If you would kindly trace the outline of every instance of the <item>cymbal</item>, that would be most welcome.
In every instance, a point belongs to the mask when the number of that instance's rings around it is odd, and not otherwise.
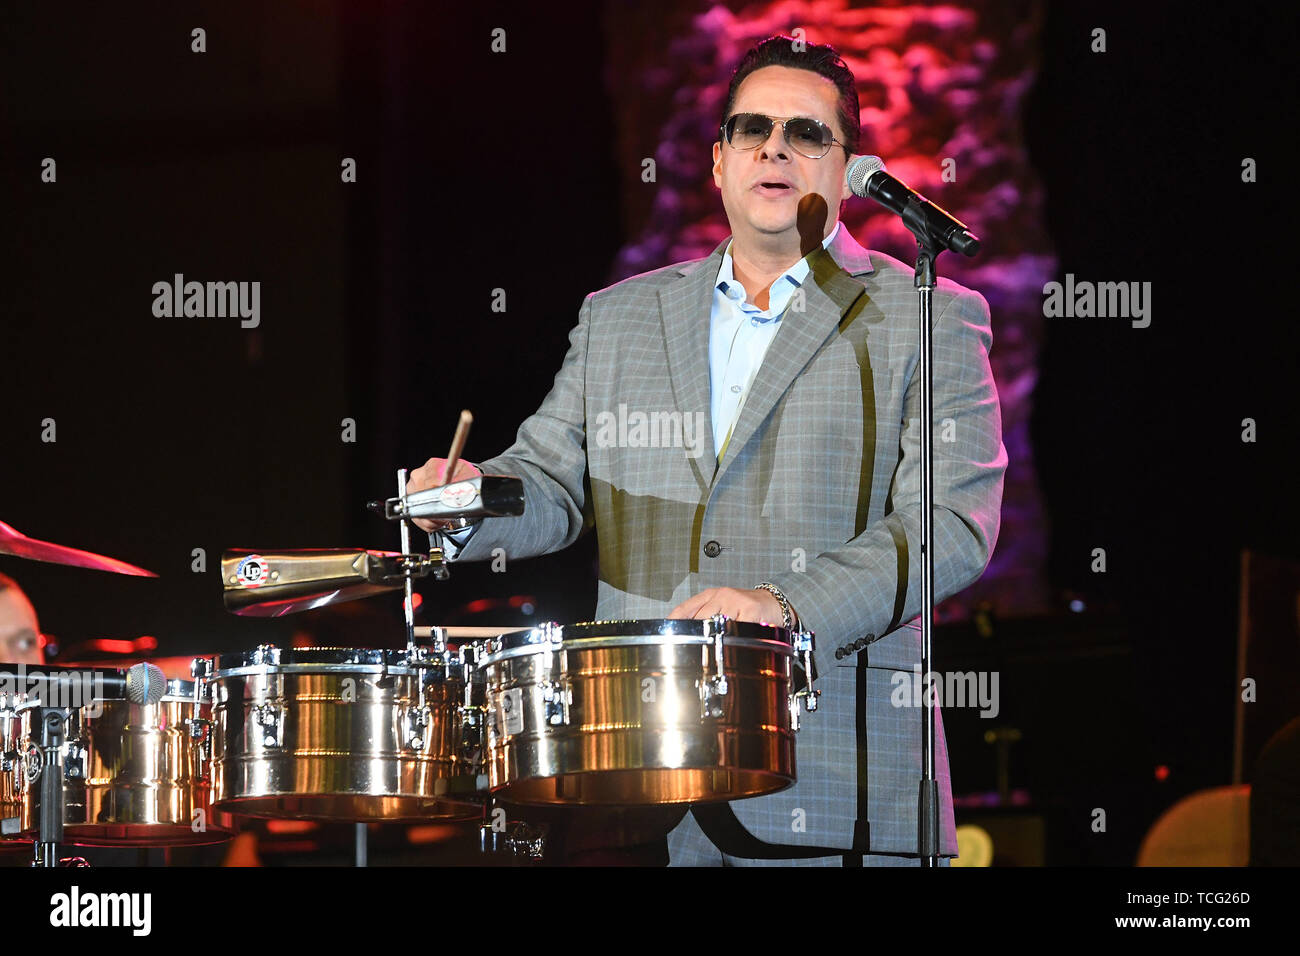
[[[69,547],[31,538],[0,520],[0,553],[27,559],[57,564],[138,576],[158,577],[155,573],[116,559]]]

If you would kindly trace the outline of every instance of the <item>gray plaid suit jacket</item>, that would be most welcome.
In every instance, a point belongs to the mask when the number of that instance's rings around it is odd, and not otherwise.
[[[866,636],[867,665],[868,813],[872,853],[915,853],[920,731],[919,709],[890,703],[896,671],[910,676],[920,660],[919,478],[916,301],[911,268],[881,253],[867,253],[843,226],[829,248],[811,254],[802,312],[793,304],[764,358],[719,464],[713,455],[708,350],[712,296],[726,241],[710,255],[627,279],[586,297],[553,388],[504,454],[479,464],[483,471],[521,476],[528,506],[523,518],[486,519],[459,557],[484,560],[499,546],[511,559],[539,555],[568,546],[594,520],[599,546],[598,620],[663,618],[676,604],[710,586],[749,588],[765,580],[780,586],[815,639],[822,707],[805,718],[796,740],[798,784],[779,793],[731,804],[744,827],[766,843],[851,848],[857,796],[854,653],[837,660],[835,650]],[[991,319],[983,296],[943,279],[934,295],[935,598],[953,595],[982,575],[996,544],[1005,462],[998,398],[989,363]],[[594,440],[598,422],[617,415],[688,412],[699,425],[698,447],[617,447],[618,442]],[[936,720],[942,854],[957,852],[942,717]]]

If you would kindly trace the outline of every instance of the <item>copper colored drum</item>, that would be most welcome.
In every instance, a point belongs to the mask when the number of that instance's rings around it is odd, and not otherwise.
[[[14,705],[22,698],[7,694],[0,694],[0,840],[19,839],[22,835],[23,780],[24,769],[21,751],[21,719]]]
[[[156,704],[134,704],[125,699],[97,698],[83,705],[62,708],[66,718],[66,742],[64,746],[64,842],[77,845],[104,846],[202,845],[230,839],[230,820],[214,811],[203,759],[203,730],[208,710],[206,704],[196,704],[192,681],[170,680],[163,698]],[[39,828],[41,799],[41,719],[47,708],[33,702],[19,708],[21,746],[22,830],[24,839],[35,839]]]
[[[468,819],[481,817],[485,780],[480,778],[478,732],[481,710],[481,685],[464,677],[472,669],[450,652],[401,651],[340,648],[280,648],[265,646],[250,652],[219,656],[206,682],[213,706],[212,771],[215,801],[223,810],[242,815],[342,821]]]
[[[798,699],[812,692],[792,688],[795,656],[806,662],[812,636],[766,626],[717,618],[710,620],[646,620],[546,626],[489,640],[478,658],[487,684],[487,762],[492,791],[507,801],[528,804],[587,805],[649,805],[731,800],[779,791],[794,783]]]

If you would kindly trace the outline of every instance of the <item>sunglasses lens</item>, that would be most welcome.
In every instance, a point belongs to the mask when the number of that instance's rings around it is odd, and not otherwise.
[[[762,114],[740,113],[733,116],[727,123],[728,142],[736,149],[753,149],[766,142],[773,128],[773,122]]]
[[[785,131],[787,140],[795,150],[810,158],[819,158],[827,152],[832,142],[832,136],[829,129],[810,119],[794,119],[786,122]]]

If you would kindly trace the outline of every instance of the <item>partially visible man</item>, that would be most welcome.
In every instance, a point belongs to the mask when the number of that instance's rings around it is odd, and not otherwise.
[[[40,666],[44,664],[39,625],[35,609],[15,580],[0,573],[0,663],[21,664],[29,666]]]

